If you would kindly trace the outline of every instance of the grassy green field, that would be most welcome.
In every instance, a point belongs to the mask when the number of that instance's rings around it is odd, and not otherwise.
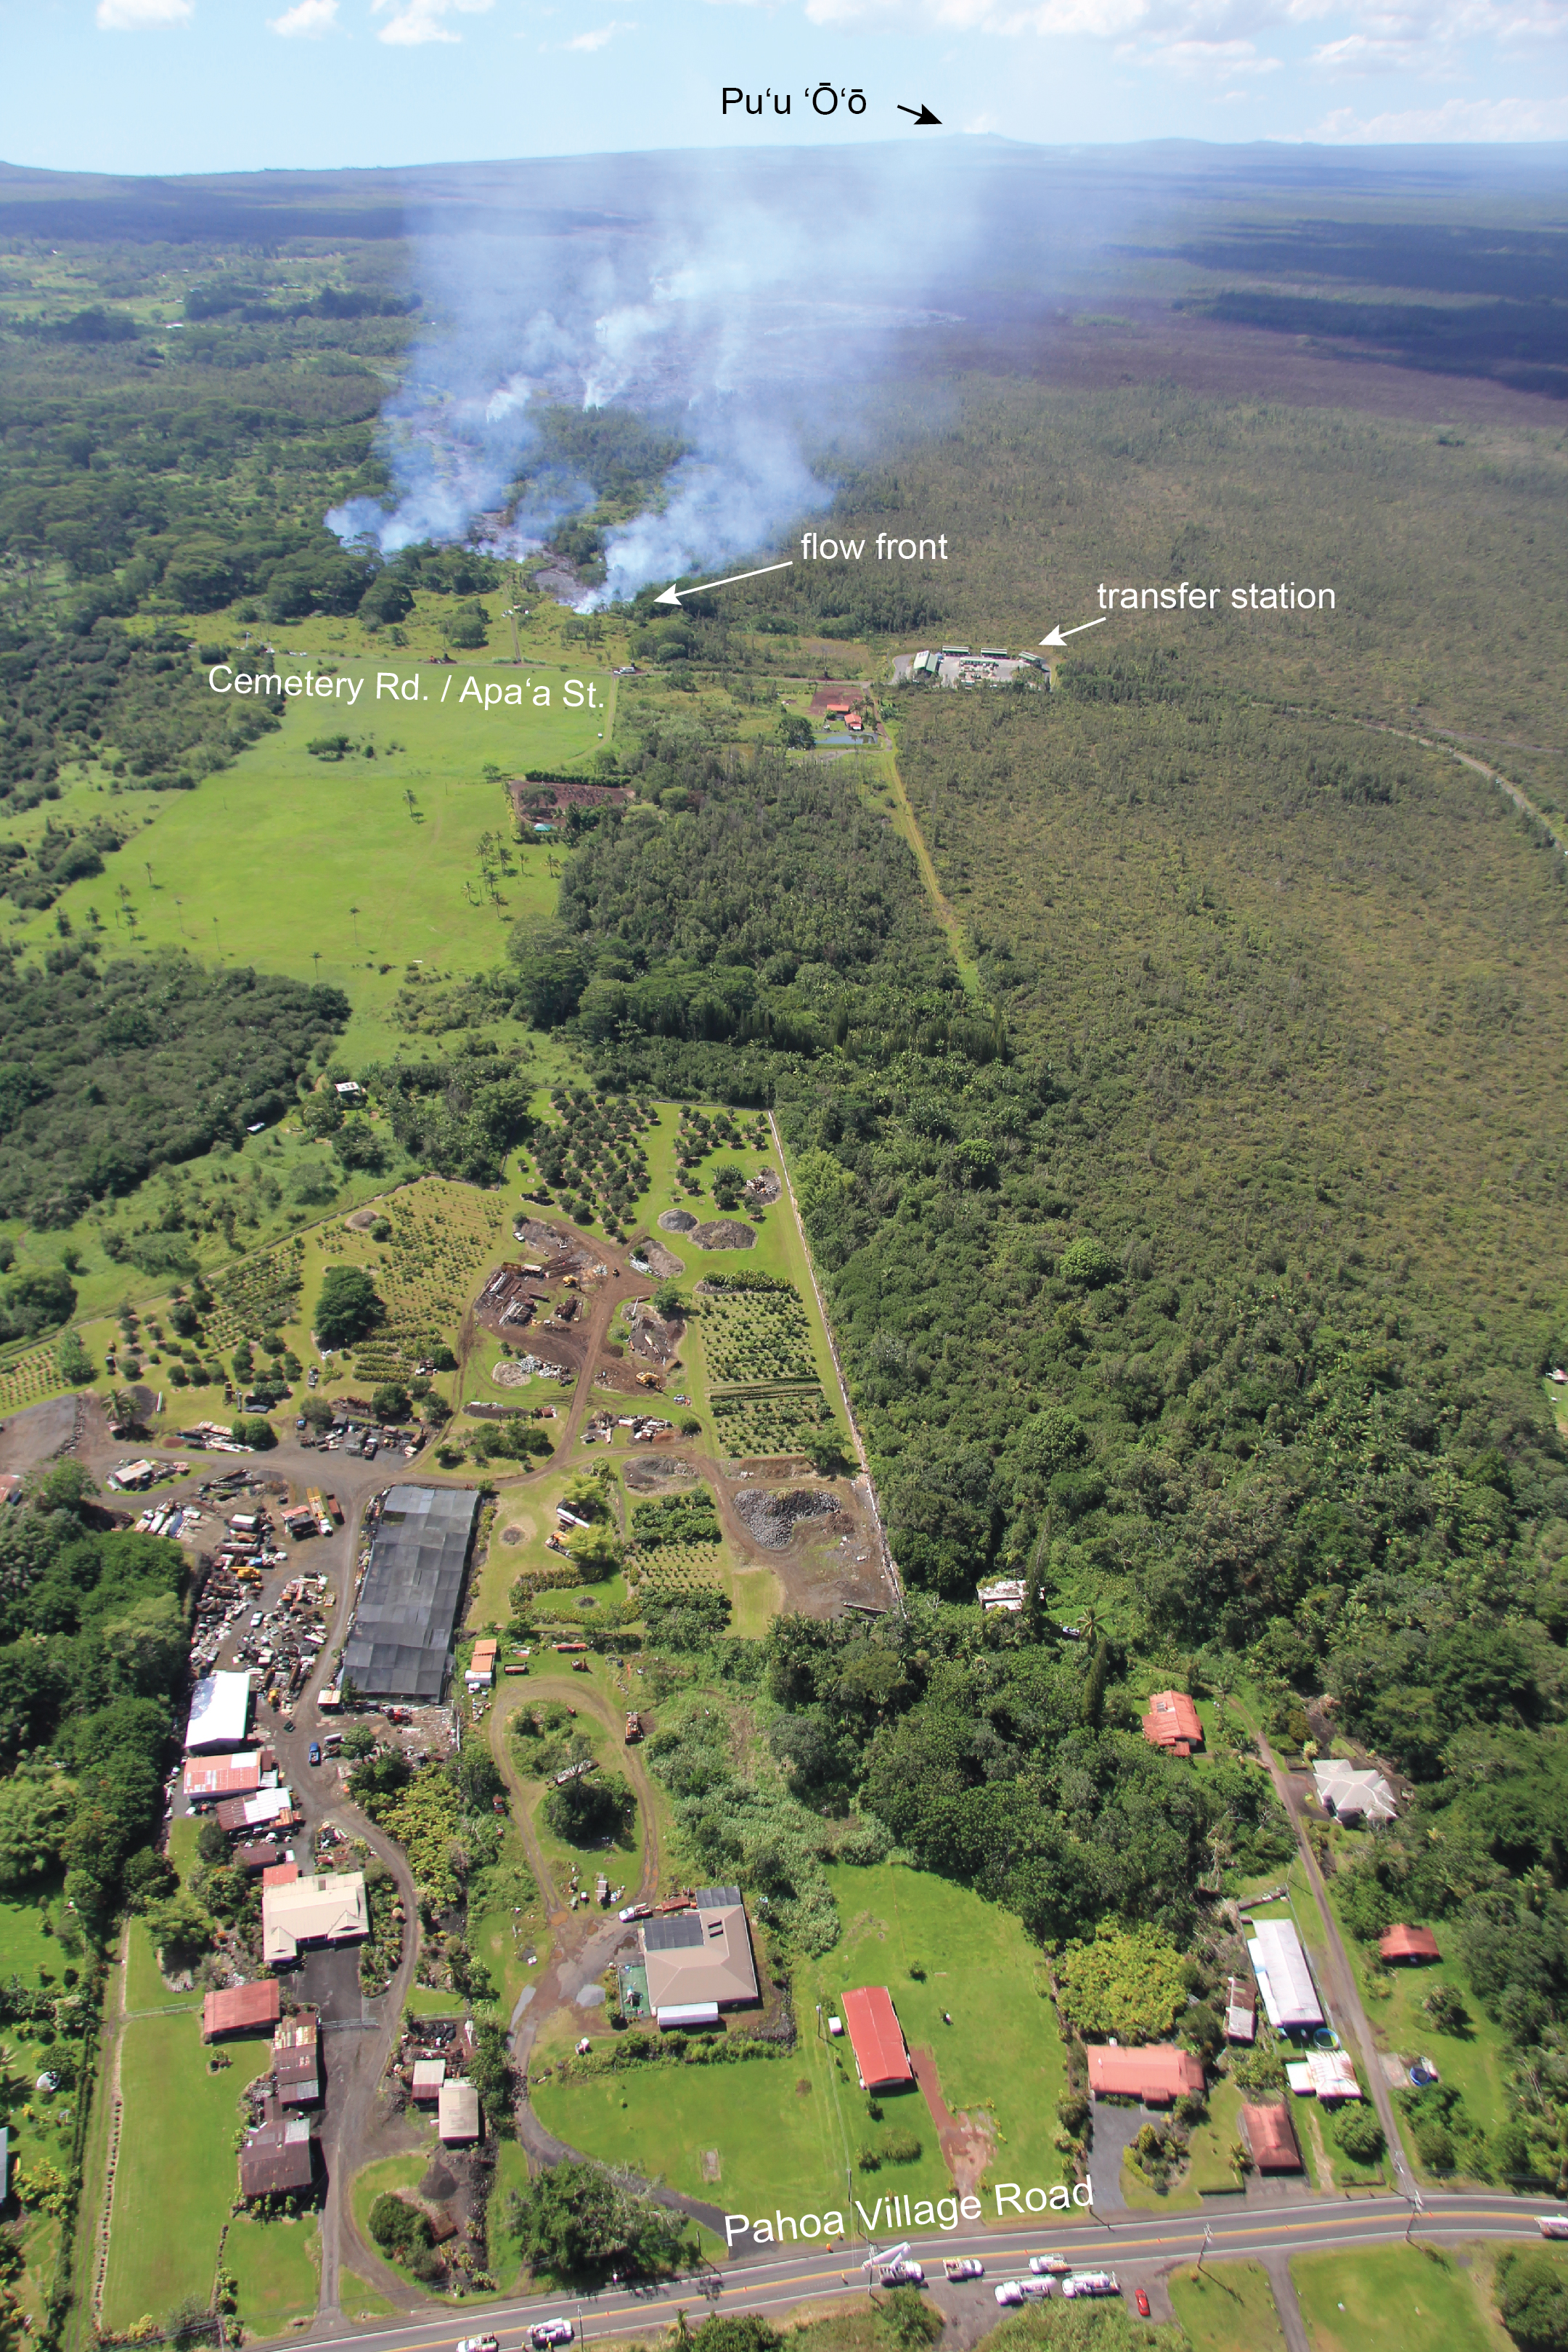
[[[1285,2342],[1270,2283],[1261,2265],[1248,2261],[1205,2265],[1201,2272],[1175,2271],[1169,2277],[1168,2287],[1174,2314],[1185,2330],[1194,2352],[1285,2352]]]
[[[574,672],[607,707],[570,709],[563,701],[568,672],[542,667],[524,671],[525,691],[549,694],[549,706],[489,713],[460,696],[470,679],[480,691],[514,679],[510,668],[418,669],[405,654],[355,663],[351,676],[364,682],[358,704],[301,698],[282,726],[192,791],[146,796],[157,813],[108,873],[75,884],[48,912],[13,925],[9,935],[21,949],[42,949],[62,911],[79,934],[92,932],[95,909],[108,950],[188,950],[197,959],[318,979],[348,991],[355,1013],[342,1049],[351,1060],[388,1055],[402,1039],[390,1013],[409,965],[444,978],[476,972],[501,960],[508,926],[521,916],[548,914],[556,895],[547,851],[517,843],[504,778],[582,759],[613,726],[614,683],[604,673]],[[485,832],[503,836],[514,868],[493,904],[480,885],[478,844]],[[378,667],[416,681],[422,700],[374,699]],[[340,761],[309,757],[306,743],[343,731],[361,750]],[[108,788],[78,788],[81,818],[107,812]],[[308,669],[279,650],[282,674]]]
[[[20,1976],[26,1982],[32,1983],[40,1967],[58,1976],[66,1959],[47,1923],[58,1889],[51,1885],[41,1888],[34,1900],[8,1898],[0,1901],[0,1977]]]
[[[1477,2283],[1447,2252],[1404,2245],[1350,2254],[1292,2257],[1290,2268],[1312,2352],[1489,2352],[1508,2339],[1495,2327]]]
[[[620,2153],[688,2193],[750,2213],[839,2210],[860,2235],[859,2217],[845,2210],[847,2193],[873,2212],[879,2198],[894,2191],[917,2201],[952,2193],[931,2116],[918,2091],[882,2099],[883,2119],[872,2119],[845,2042],[817,2032],[817,2003],[828,2016],[851,1985],[887,1984],[910,2045],[935,2052],[945,2104],[954,2115],[991,2116],[994,2152],[986,2177],[1047,2186],[1061,2179],[1061,2158],[1051,2145],[1064,2072],[1052,2007],[1041,1994],[1036,1964],[1018,1923],[964,1889],[926,1874],[889,1864],[862,1871],[840,1866],[828,1871],[845,1928],[839,1943],[820,1961],[797,1963],[794,1997],[800,2040],[788,2060],[710,2069],[650,2068],[583,2083],[542,2084],[533,2095],[542,2122],[573,2144],[612,2160]],[[857,2152],[892,2126],[911,2129],[922,2143],[919,2161],[860,2170]]]
[[[1189,2136],[1190,2153],[1187,2167],[1173,2186],[1164,2194],[1123,2154],[1121,2170],[1121,2189],[1130,2208],[1136,2210],[1155,2211],[1199,2208],[1205,2195],[1234,2192],[1241,2186],[1229,2160],[1229,2152],[1240,2137],[1239,2112],[1243,2096],[1236,2084],[1223,2074],[1210,2087],[1208,2120],[1193,2127]]]
[[[396,2308],[384,2294],[352,2272],[341,2271],[339,2290],[340,2305],[345,2315],[353,2319],[363,2320],[389,2315]]]
[[[261,2219],[244,2213],[231,2221],[224,2245],[224,2262],[237,2281],[238,2291],[237,2315],[248,2336],[269,2336],[314,2313],[319,2296],[319,2226],[313,2216],[295,2221]]]
[[[125,2005],[128,2013],[162,2011],[197,2011],[201,2005],[199,1993],[174,1991],[163,1982],[145,1920],[135,1916],[129,1924],[125,1983]]]
[[[514,2139],[499,2143],[488,2220],[489,2268],[501,2293],[514,2289],[523,2264],[521,2248],[507,2219],[510,2197],[523,2189],[529,2178],[528,2158],[520,2143]]]
[[[269,2037],[246,2038],[225,2044],[233,2063],[210,2074],[196,2017],[188,2014],[132,2021],[124,2030],[121,2054],[121,2089],[124,2106],[102,2315],[106,2327],[124,2329],[150,2313],[159,2322],[174,2305],[194,2294],[205,2304],[212,2292],[219,2237],[236,2191],[235,2137],[241,2089],[271,2063]]]

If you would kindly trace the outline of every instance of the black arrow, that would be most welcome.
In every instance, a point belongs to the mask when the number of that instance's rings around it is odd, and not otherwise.
[[[928,126],[940,126],[940,120],[923,103],[918,112],[913,109],[899,104],[897,110],[910,114],[914,117],[918,127]]]

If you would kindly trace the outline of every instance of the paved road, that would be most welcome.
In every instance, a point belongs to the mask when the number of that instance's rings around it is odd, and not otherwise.
[[[1363,2201],[1321,2198],[1206,2214],[1151,2216],[1105,2226],[1083,2223],[1006,2233],[983,2231],[916,2239],[910,2250],[931,2272],[947,2253],[977,2253],[987,2264],[984,2280],[963,2286],[933,2285],[933,2300],[960,2322],[979,2309],[988,2326],[997,2317],[992,2292],[996,2280],[1023,2272],[1030,2252],[1058,2250],[1083,2267],[1114,2266],[1125,2290],[1152,2284],[1177,2264],[1245,2257],[1268,2263],[1301,2253],[1343,2252],[1399,2242],[1411,2229],[1427,2242],[1449,2243],[1481,2239],[1532,2242],[1540,2203],[1499,2197],[1458,2195],[1433,2200],[1420,2215],[1406,2200],[1383,2196]],[[693,2317],[701,2305],[780,2315],[806,2301],[816,2306],[868,2293],[859,2243],[833,2251],[792,2245],[774,2258],[760,2255],[648,2291],[616,2289],[581,2297],[557,2293],[489,2306],[481,2325],[507,2339],[542,2315],[570,2315],[586,2338],[623,2336],[665,2324],[683,2306]],[[352,2343],[381,2352],[448,2352],[471,2321],[430,2314],[395,2324],[376,2324],[340,2336],[317,2326],[315,2344]]]

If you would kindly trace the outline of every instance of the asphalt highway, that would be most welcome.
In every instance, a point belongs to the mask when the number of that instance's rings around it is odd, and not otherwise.
[[[981,2308],[989,2326],[1001,2316],[993,2298],[997,2281],[1026,2273],[1030,2253],[1060,2252],[1080,2269],[1115,2268],[1126,2293],[1170,2266],[1205,2259],[1346,2251],[1397,2242],[1409,2231],[1433,2243],[1489,2238],[1536,2242],[1538,2214],[1560,2210],[1554,2203],[1479,2194],[1436,2197],[1418,2210],[1402,2198],[1281,2200],[1276,2204],[1252,2203],[1225,2213],[1117,2218],[1114,2221],[1017,2232],[981,2231],[918,2237],[909,2246],[951,2309]],[[580,2296],[557,2292],[476,2309],[473,2315],[437,2321],[428,2315],[337,2335],[313,2334],[313,2345],[373,2347],[373,2352],[450,2352],[464,2334],[495,2333],[506,2352],[535,2323],[549,2316],[572,2319],[576,2342],[621,2337],[668,2323],[679,2306],[696,2322],[702,2306],[778,2315],[806,2302],[814,2305],[868,2293],[867,2247],[856,2240],[836,2250],[793,2247],[771,2258],[753,2255],[651,2288],[612,2288]],[[943,2256],[977,2255],[986,2263],[982,2280],[951,2286],[941,2277]]]

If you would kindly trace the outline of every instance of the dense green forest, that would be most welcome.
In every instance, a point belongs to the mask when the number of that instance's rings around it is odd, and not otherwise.
[[[188,1632],[184,1599],[187,1567],[177,1544],[133,1532],[109,1532],[79,1466],[67,1460],[39,1481],[26,1509],[8,1512],[0,1531],[0,1755],[14,1775],[0,1784],[0,1884],[12,1893],[51,1878],[65,1864],[64,1894],[80,1931],[100,1937],[125,1894],[156,1895],[169,1885],[168,1869],[153,1848],[163,1811],[163,1776],[185,1684]]]
[[[92,944],[74,940],[49,951],[43,970],[0,955],[0,1101],[7,1133],[0,1212],[44,1227],[71,1223],[90,1202],[130,1192],[154,1169],[205,1153],[216,1139],[241,1141],[247,1126],[279,1117],[312,1055],[325,1055],[348,1016],[347,1000],[332,989],[239,971],[209,972],[187,958],[101,963]]]

